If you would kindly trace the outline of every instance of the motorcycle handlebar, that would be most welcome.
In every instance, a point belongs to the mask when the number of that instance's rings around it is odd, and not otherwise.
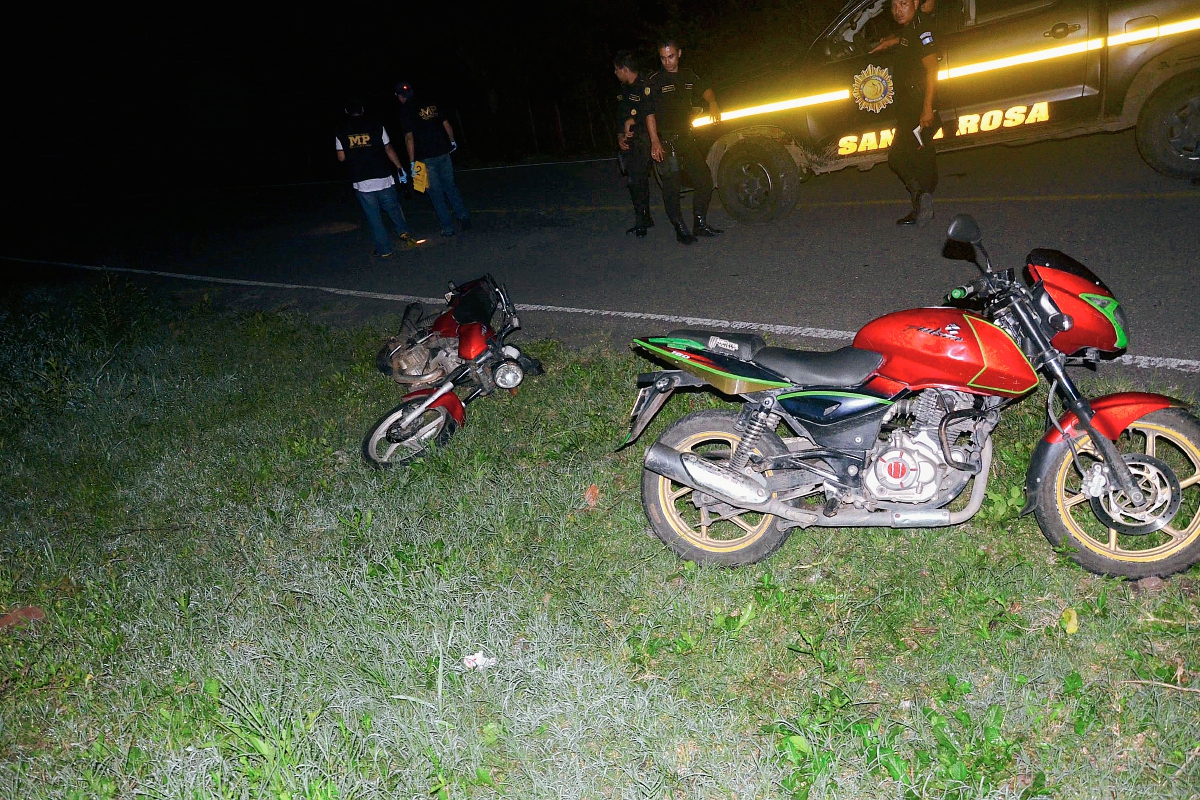
[[[1011,271],[997,273],[990,272],[971,282],[955,288],[945,296],[945,302],[950,303],[963,300],[976,295],[986,299],[996,295],[1012,284],[1012,278]]]
[[[946,294],[944,299],[946,303],[965,299],[975,293],[975,287],[971,284],[967,284],[962,286],[957,287]]]

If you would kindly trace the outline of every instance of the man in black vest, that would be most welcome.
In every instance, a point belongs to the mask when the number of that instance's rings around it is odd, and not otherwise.
[[[622,50],[615,54],[613,63],[615,75],[622,85],[622,92],[618,96],[618,124],[617,139],[621,160],[628,177],[628,185],[635,212],[635,226],[625,231],[640,237],[646,236],[648,227],[654,226],[649,211],[650,145],[645,126],[646,111],[649,106],[650,89],[646,81],[639,73],[636,59],[630,51]]]
[[[651,106],[645,120],[651,145],[651,155],[661,180],[665,208],[681,244],[693,244],[697,236],[714,237],[723,232],[708,225],[706,216],[713,189],[712,178],[701,147],[692,136],[692,107],[704,102],[713,121],[719,121],[719,111],[714,90],[691,69],[679,67],[682,50],[673,40],[667,39],[659,43],[658,52],[663,69],[649,77]],[[694,188],[693,201],[694,225],[690,234],[683,223],[679,199],[681,184],[681,170],[687,170]]]
[[[382,213],[388,213],[406,247],[416,247],[416,241],[412,238],[396,194],[393,170],[405,174],[401,163],[390,143],[388,133],[381,123],[365,117],[362,105],[352,101],[346,108],[346,117],[338,127],[335,139],[338,160],[346,163],[358,199],[367,218],[370,231],[376,247],[375,255],[385,259],[393,254],[389,237],[382,218]]]
[[[396,96],[402,106],[402,116],[406,146],[410,163],[420,161],[425,165],[428,182],[427,194],[433,206],[441,227],[441,236],[448,237],[455,235],[454,219],[458,219],[460,229],[467,232],[471,227],[470,214],[456,186],[451,155],[457,148],[453,129],[442,107],[425,97],[417,97],[410,83],[402,82],[396,86]]]

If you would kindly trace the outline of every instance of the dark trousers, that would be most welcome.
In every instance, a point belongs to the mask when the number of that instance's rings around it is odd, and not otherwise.
[[[661,138],[665,153],[664,161],[654,165],[661,179],[664,204],[668,218],[674,223],[682,222],[680,202],[681,172],[686,171],[691,180],[694,189],[693,200],[693,214],[702,217],[706,215],[713,191],[712,178],[702,150],[690,135],[671,136]]]
[[[628,186],[635,213],[635,219],[640,219],[643,214],[649,211],[650,194],[649,189],[649,178],[651,166],[650,147],[648,139],[641,137],[634,137],[630,142],[630,150],[622,152],[622,157],[628,176]]]
[[[935,143],[933,137],[938,127],[922,128],[921,134],[924,146],[919,145],[913,130],[919,123],[919,119],[898,122],[895,136],[888,152],[888,163],[893,172],[901,179],[914,198],[918,192],[934,193],[938,180]]]

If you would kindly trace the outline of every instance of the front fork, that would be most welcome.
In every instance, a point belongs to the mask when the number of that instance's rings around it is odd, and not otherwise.
[[[1145,496],[1137,485],[1129,468],[1117,449],[1113,441],[1098,432],[1092,424],[1095,414],[1087,398],[1079,392],[1066,372],[1063,360],[1034,318],[1032,310],[1019,300],[1012,303],[1010,307],[1038,351],[1037,357],[1040,367],[1048,373],[1069,408],[1075,415],[1084,429],[1088,432],[1120,488],[1136,507],[1145,503]]]
[[[1052,358],[1046,365],[1047,371],[1052,374],[1059,392],[1081,425],[1089,434],[1092,441],[1103,457],[1105,463],[1121,489],[1133,505],[1140,506],[1145,502],[1145,496],[1135,481],[1129,467],[1117,449],[1113,440],[1098,431],[1092,424],[1095,417],[1095,413],[1089,400],[1079,392],[1067,374],[1060,359]]]
[[[427,410],[437,404],[443,397],[452,392],[457,382],[466,374],[467,366],[463,365],[450,374],[444,382],[438,388],[427,395],[423,401],[416,406],[399,421],[400,429],[406,429]],[[454,416],[459,417],[456,421],[462,425],[461,411]],[[461,410],[461,402],[458,406]]]

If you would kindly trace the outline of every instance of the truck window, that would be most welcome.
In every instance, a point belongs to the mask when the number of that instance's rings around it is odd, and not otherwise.
[[[890,12],[890,0],[877,0],[861,8],[825,39],[824,52],[830,62],[865,54],[895,27]]]
[[[1055,0],[964,0],[965,25],[982,25],[1050,7],[1055,4]]]

